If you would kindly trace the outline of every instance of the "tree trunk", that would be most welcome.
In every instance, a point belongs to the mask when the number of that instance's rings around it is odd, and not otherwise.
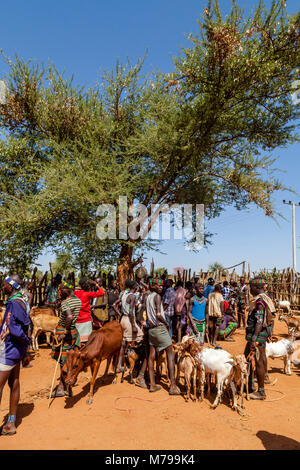
[[[126,244],[122,244],[118,265],[117,268],[117,275],[121,290],[125,289],[125,283],[126,279],[130,278],[133,272],[133,264],[132,260],[133,250],[133,246],[130,246]]]

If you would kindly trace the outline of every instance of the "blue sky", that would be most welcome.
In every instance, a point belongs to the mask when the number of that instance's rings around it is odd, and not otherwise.
[[[74,74],[74,81],[87,86],[100,79],[100,69],[111,70],[117,58],[124,62],[128,56],[133,63],[148,50],[144,71],[148,72],[153,68],[166,72],[172,70],[172,56],[176,55],[181,46],[188,44],[184,35],[198,32],[197,20],[202,13],[207,1],[188,0],[184,2],[177,0],[153,0],[149,2],[134,0],[123,1],[69,0],[57,1],[16,0],[12,2],[2,2],[1,11],[0,48],[9,56],[16,54],[25,59],[32,58],[44,63],[53,62],[60,71],[65,70],[67,76]],[[248,212],[239,212],[231,208],[226,209],[223,215],[207,224],[207,229],[215,234],[213,238],[213,245],[204,248],[197,254],[187,251],[180,241],[166,241],[161,244],[161,250],[167,254],[148,253],[145,265],[148,267],[153,255],[156,266],[165,266],[171,271],[174,266],[183,266],[197,272],[201,268],[206,270],[210,263],[217,261],[227,267],[243,261],[249,262],[252,270],[257,270],[263,267],[271,269],[275,266],[281,269],[292,265],[292,246],[291,207],[283,204],[282,199],[300,201],[299,162],[300,142],[285,149],[277,149],[272,155],[278,157],[276,167],[282,171],[277,175],[285,185],[294,189],[299,195],[283,192],[276,194],[276,208],[287,220],[278,219],[277,224],[271,219],[264,216],[263,212],[250,206]],[[296,223],[298,270],[300,270],[300,206],[296,211]],[[299,8],[299,2],[295,0],[287,0],[287,13],[295,13]],[[247,0],[238,0],[238,5],[248,11],[252,9],[254,2]],[[53,259],[50,253],[39,258],[39,263],[47,267],[49,260]],[[231,4],[229,0],[220,0],[222,11],[228,12]],[[0,62],[0,78],[7,71],[6,64]]]

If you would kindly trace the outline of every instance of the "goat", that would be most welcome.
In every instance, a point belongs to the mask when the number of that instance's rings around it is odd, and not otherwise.
[[[197,343],[191,339],[187,340],[187,341],[173,345],[173,349],[177,356],[177,367],[176,382],[179,383],[180,377],[180,372],[183,372],[185,381],[186,389],[186,396],[184,397],[187,402],[190,398],[194,401],[196,400],[197,396],[196,388],[197,384],[197,374],[198,370],[195,361],[194,356],[202,350],[202,346]],[[190,393],[191,387],[191,379],[193,379],[193,392],[194,398],[192,398]]]
[[[238,394],[240,397],[240,408],[244,408],[243,401],[243,397],[244,385],[246,385],[246,396],[247,400],[249,400],[248,377],[249,379],[248,363],[244,355],[245,354],[242,354],[234,356],[234,361],[235,363],[233,367],[233,379],[236,389],[239,390]]]
[[[290,302],[287,300],[283,300],[281,301],[275,300],[275,307],[280,310],[281,310],[289,315],[291,315],[291,309]]]
[[[43,314],[49,315],[56,316],[55,310],[49,307],[44,307],[32,306],[29,315],[33,326],[33,322],[32,319],[37,315]],[[49,345],[51,345],[50,339],[51,335],[51,333],[49,332],[45,332],[46,338],[46,343]],[[30,329],[32,335],[32,328],[30,325]]]
[[[43,332],[55,335],[57,323],[59,322],[59,318],[55,316],[46,314],[42,313],[44,314],[39,314],[32,317],[33,329],[31,338],[33,350],[39,350],[38,343],[38,337],[41,332]]]
[[[121,381],[122,384],[124,380],[124,375],[127,367],[129,370],[130,384],[134,384],[133,375],[133,371],[138,360],[143,361],[145,354],[145,345],[143,342],[137,343],[134,341],[127,343],[125,347],[124,356],[124,365],[122,370]]]
[[[300,320],[299,320],[295,317],[281,314],[278,319],[280,320],[278,321],[284,321],[286,324],[288,328],[288,332],[290,333],[293,331],[300,331],[299,329],[300,325]]]
[[[294,345],[295,335],[292,334],[289,338],[280,340],[276,342],[266,343],[266,357],[271,359],[278,358],[283,358],[284,362],[284,373],[288,375],[292,375],[290,364],[293,352],[295,348]]]
[[[233,380],[234,368],[237,364],[233,356],[228,352],[224,350],[220,350],[204,347],[201,352],[198,352],[194,357],[197,366],[200,370],[200,400],[204,400],[204,386],[206,373],[214,374],[216,378],[217,390],[217,394],[214,403],[210,406],[214,410],[222,400],[223,386],[229,384],[231,388],[233,397],[233,402],[232,409],[239,411],[236,394],[236,388]]]

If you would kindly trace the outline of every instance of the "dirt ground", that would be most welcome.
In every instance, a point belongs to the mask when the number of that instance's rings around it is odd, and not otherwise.
[[[118,375],[118,383],[114,386],[110,377],[104,385],[100,379],[103,366],[96,383],[93,405],[86,404],[89,387],[89,372],[81,374],[75,387],[73,398],[55,398],[48,409],[48,396],[56,363],[50,358],[50,347],[41,344],[40,350],[31,363],[33,368],[21,369],[21,394],[17,420],[17,434],[13,436],[0,436],[0,450],[73,450],[98,450],[102,449],[115,450],[181,450],[210,450],[214,449],[227,450],[300,449],[300,370],[292,366],[292,376],[283,375],[283,363],[281,359],[269,360],[270,378],[277,378],[277,383],[272,386],[266,386],[267,400],[263,402],[259,401],[246,401],[245,417],[240,416],[230,408],[228,398],[214,410],[210,409],[215,393],[205,399],[203,403],[185,402],[183,396],[169,397],[166,381],[162,380],[163,389],[154,394],[130,384],[126,379],[122,385]],[[233,353],[243,353],[245,343],[244,330],[240,329],[234,335],[235,342],[229,343],[220,342],[224,348]],[[6,417],[8,410],[9,390],[7,385],[3,394],[0,425]],[[287,337],[287,326],[277,320],[274,333],[280,338]],[[180,385],[183,391],[183,378]]]

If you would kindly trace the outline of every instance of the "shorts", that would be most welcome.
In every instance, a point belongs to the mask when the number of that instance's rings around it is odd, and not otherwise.
[[[8,365],[0,363],[0,372],[3,372],[11,370],[16,366],[16,364],[14,365]]]
[[[132,325],[130,319],[128,315],[123,315],[120,324],[123,330],[123,339],[126,341],[134,341],[138,342],[142,341],[143,337],[143,332],[141,328],[137,325],[136,320],[134,320],[134,324],[137,329],[137,333],[133,333],[132,329]]]
[[[156,327],[154,327],[149,329],[148,336],[150,345],[155,347],[157,350],[159,352],[163,350],[172,345],[172,341],[170,337],[170,335],[165,325],[160,325]]]
[[[204,344],[205,332],[205,320],[201,322],[193,318],[193,320],[196,326],[198,331],[197,340],[201,345]]]

